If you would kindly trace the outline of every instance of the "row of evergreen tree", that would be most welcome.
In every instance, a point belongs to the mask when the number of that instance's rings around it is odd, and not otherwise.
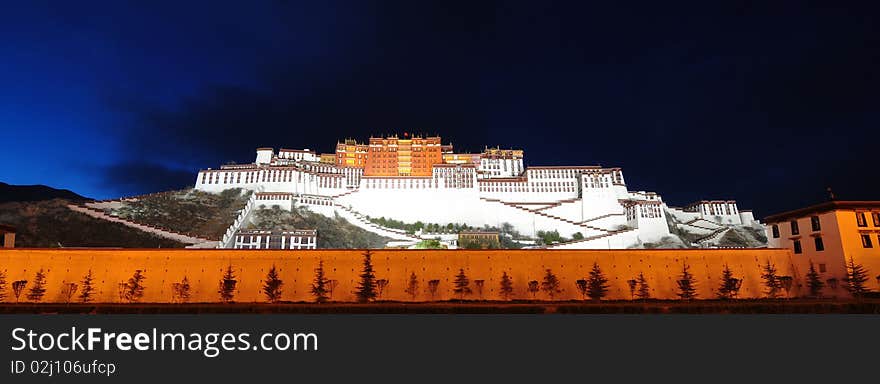
[[[377,279],[371,261],[372,253],[368,250],[363,253],[363,265],[358,284],[354,294],[359,302],[370,302],[381,298],[390,282],[386,279]],[[609,284],[598,263],[594,263],[587,277],[576,281],[576,289],[584,299],[601,300],[607,296]],[[762,267],[763,292],[767,298],[779,298],[783,291],[790,291],[793,279],[789,276],[779,276],[774,264],[768,260]],[[63,283],[62,296],[68,302],[77,301],[83,303],[91,302],[95,293],[93,273],[90,269],[79,283]],[[869,279],[867,270],[851,258],[846,265],[847,271],[843,286],[854,296],[860,297],[869,292],[866,284]],[[12,281],[12,292],[17,303],[23,292],[27,289],[26,299],[32,302],[41,302],[46,292],[46,273],[42,269],[37,272],[32,285],[28,288],[28,280]],[[560,281],[551,269],[546,269],[542,281],[533,280],[527,283],[527,290],[534,300],[539,292],[543,292],[549,300],[554,300],[563,290]],[[482,301],[485,287],[485,280],[470,280],[461,267],[453,280],[453,292],[460,301],[474,294]],[[316,303],[329,302],[338,281],[328,279],[324,271],[323,261],[319,261],[310,289]],[[144,296],[146,276],[144,270],[136,270],[130,279],[119,284],[119,299],[126,302],[139,302]],[[736,299],[742,284],[742,279],[736,277],[726,264],[719,285],[712,290],[717,299]],[[689,267],[685,262],[676,282],[676,295],[682,300],[698,299],[697,282]],[[267,301],[273,303],[281,302],[284,284],[274,264],[266,275],[261,289]],[[221,301],[228,303],[234,302],[238,280],[230,263],[219,282],[217,292]],[[627,281],[631,299],[647,300],[651,298],[651,290],[647,279],[642,272],[636,277]],[[826,284],[811,262],[805,278],[810,297],[821,297]],[[191,284],[185,275],[181,281],[172,283],[172,301],[184,303],[191,298]],[[514,294],[514,282],[507,272],[503,272],[499,284],[499,296],[504,300],[510,300]],[[415,301],[421,291],[419,278],[413,271],[409,277],[404,291]],[[429,280],[425,292],[433,302],[439,291],[440,280]],[[7,295],[5,274],[0,270],[0,301],[5,301]]]

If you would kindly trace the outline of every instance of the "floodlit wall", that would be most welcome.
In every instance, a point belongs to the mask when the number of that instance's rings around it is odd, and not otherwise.
[[[555,299],[581,299],[575,281],[587,277],[594,262],[598,262],[609,281],[609,299],[630,299],[627,281],[642,272],[647,277],[653,298],[674,298],[675,286],[684,261],[688,263],[696,279],[699,298],[714,298],[713,290],[720,285],[720,276],[725,264],[743,281],[740,298],[762,297],[760,265],[769,260],[776,265],[779,275],[793,276],[791,296],[795,296],[805,289],[802,274],[793,275],[791,251],[783,249],[723,249],[718,250],[505,250],[375,250],[372,259],[376,278],[390,281],[381,299],[405,301],[412,300],[405,290],[411,273],[415,273],[419,282],[419,292],[414,301],[427,301],[432,298],[428,292],[429,280],[440,280],[434,300],[447,300],[455,297],[453,287],[458,268],[463,268],[474,291],[466,299],[480,299],[475,280],[484,280],[483,299],[499,300],[498,288],[502,273],[506,272],[513,278],[514,298],[529,299],[533,297],[527,290],[529,280],[541,281],[548,268],[559,278],[562,291]],[[312,301],[309,291],[319,259],[323,261],[327,277],[338,282],[331,298],[337,301],[353,301],[363,258],[361,250],[206,250],[38,249],[0,249],[0,267],[6,274],[6,301],[15,301],[11,287],[13,281],[26,279],[29,283],[19,299],[23,302],[38,270],[44,270],[47,280],[43,302],[65,302],[62,286],[71,282],[79,284],[89,269],[94,273],[97,302],[120,302],[120,287],[138,268],[145,274],[143,302],[172,302],[171,286],[186,276],[191,284],[191,302],[218,302],[218,286],[225,269],[231,264],[237,277],[235,300],[241,302],[265,302],[261,289],[267,272],[275,264],[283,281],[283,301]],[[548,299],[544,292],[538,292],[535,299]],[[826,287],[826,295],[836,294]]]

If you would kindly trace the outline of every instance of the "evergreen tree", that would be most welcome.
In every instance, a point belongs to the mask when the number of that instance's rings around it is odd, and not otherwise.
[[[412,271],[404,292],[410,295],[412,301],[415,301],[416,296],[418,295],[419,289],[419,283],[417,275]]]
[[[427,288],[430,295],[432,301],[434,300],[435,296],[438,291],[440,280],[431,280],[428,282],[428,286]]]
[[[191,296],[191,286],[187,276],[184,277],[178,284],[176,292],[177,297],[180,302],[184,303],[188,302]]]
[[[546,269],[546,272],[542,282],[541,283],[541,290],[545,292],[552,301],[557,293],[561,293],[560,284],[558,278],[552,273],[551,269]]]
[[[537,293],[538,293],[540,289],[540,285],[538,281],[534,280],[528,282],[528,291],[531,295],[534,300]]]
[[[608,289],[608,279],[604,276],[597,262],[595,262],[589,274],[588,283],[587,296],[596,301],[600,300],[607,295]]]
[[[717,291],[718,298],[723,300],[732,299],[736,297],[738,293],[739,289],[741,285],[741,280],[734,277],[732,272],[726,264],[722,274],[721,284]]]
[[[510,300],[513,294],[513,285],[511,277],[504,271],[501,278],[499,294],[503,300]]]
[[[808,286],[811,297],[820,297],[825,284],[821,279],[819,274],[814,267],[814,265],[811,260],[809,263],[809,270],[806,276]]]
[[[868,280],[868,271],[860,264],[856,264],[851,256],[849,260],[846,264],[846,276],[843,280],[846,285],[846,289],[856,298],[860,298],[869,291],[865,284]]]
[[[650,298],[650,288],[648,284],[647,280],[641,271],[637,279],[637,287],[636,296],[642,300],[646,300]]]
[[[685,263],[683,266],[682,274],[677,282],[678,290],[677,295],[683,300],[691,300],[697,297],[696,290],[696,285],[694,276],[689,272],[689,265]]]
[[[377,295],[376,291],[375,276],[371,262],[371,254],[370,250],[366,250],[363,255],[364,256],[363,263],[363,269],[360,275],[360,280],[357,291],[355,293],[359,302],[364,303],[374,300]]]
[[[463,300],[463,297],[471,293],[471,289],[469,286],[469,281],[462,267],[459,272],[456,276],[454,282],[454,287],[453,292],[459,296],[459,300]]]
[[[46,275],[41,268],[37,273],[35,278],[34,283],[27,295],[27,299],[30,301],[37,302],[41,301],[46,291],[45,287],[46,281]]]
[[[586,279],[578,279],[576,282],[576,286],[578,291],[582,296],[583,299],[586,300],[588,289],[588,283]]]
[[[282,297],[282,290],[283,282],[280,278],[276,266],[273,264],[270,270],[268,271],[264,285],[262,290],[266,297],[268,302],[272,303],[276,303],[280,301]],[[319,266],[316,272],[318,276],[316,276],[316,284],[319,280],[319,276],[321,278],[321,286],[322,290],[326,279],[323,279],[323,273],[322,262],[319,261]],[[315,292],[315,285],[313,285],[312,289],[313,295]],[[322,300],[317,302],[322,302],[327,299],[325,295]]]
[[[233,301],[237,282],[232,265],[230,264],[225,272],[219,283],[218,293],[222,301],[226,303],[230,303]]]
[[[777,271],[774,265],[768,259],[766,264],[762,268],[762,274],[761,276],[764,281],[764,285],[766,289],[765,293],[768,298],[777,298],[779,295],[779,291],[781,287],[779,279],[777,275]]]
[[[18,302],[21,294],[24,290],[27,284],[27,280],[17,280],[12,283],[13,292],[16,299],[16,302]]]
[[[484,299],[483,298],[483,290],[485,282],[485,281],[481,279],[479,280],[474,280],[474,284],[476,288],[476,290],[480,300]]]
[[[80,293],[78,297],[80,302],[84,303],[88,303],[92,301],[92,296],[94,293],[95,288],[93,287],[94,278],[91,270],[89,270],[87,274],[83,277],[81,284],[81,288]]]
[[[315,276],[311,285],[310,290],[315,299],[315,302],[319,303],[323,303],[329,300],[330,290],[330,281],[326,277],[323,266],[323,261],[319,259],[319,263],[315,270]]]
[[[628,279],[627,282],[629,289],[631,297],[631,301],[635,299],[635,294],[638,282],[636,279]]]
[[[124,299],[129,302],[137,302],[143,298],[145,287],[143,286],[143,282],[146,278],[142,270],[136,270],[132,277],[124,284]]]
[[[6,295],[7,297],[6,286],[6,275],[4,271],[0,269],[0,302],[1,302],[5,301]]]

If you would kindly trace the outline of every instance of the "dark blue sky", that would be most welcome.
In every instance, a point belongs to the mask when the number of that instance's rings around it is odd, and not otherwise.
[[[438,133],[461,150],[479,150],[485,145],[524,148],[528,165],[598,164],[623,167],[630,189],[656,190],[673,206],[704,198],[733,198],[760,216],[822,200],[829,184],[842,199],[879,199],[880,12],[872,3],[811,6],[804,2],[695,2],[673,6],[660,1],[617,5],[588,5],[577,2],[247,2],[61,2],[26,2],[5,4],[0,15],[0,117],[2,141],[0,181],[16,184],[47,184],[99,199],[176,188],[193,182],[197,170],[230,161],[251,162],[255,146],[332,149],[337,139],[400,132]]]

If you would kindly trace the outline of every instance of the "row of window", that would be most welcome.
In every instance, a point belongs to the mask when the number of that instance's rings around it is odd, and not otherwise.
[[[817,252],[825,250],[824,245],[823,238],[818,236],[813,238],[814,240],[814,248]],[[793,240],[793,250],[795,254],[799,254],[803,253],[802,245],[800,240]]]
[[[811,230],[815,232],[821,230],[821,226],[820,221],[818,216],[810,216]],[[791,220],[789,226],[790,224],[790,229],[791,235],[799,235],[799,226],[797,220]],[[771,229],[773,238],[780,238],[780,233],[778,225],[774,224]]]
[[[856,212],[856,218],[858,227],[867,227],[866,212]],[[880,227],[880,212],[870,212],[872,219],[874,227]]]
[[[873,243],[872,238],[870,234],[860,234],[861,241],[863,248],[873,248]],[[823,239],[822,237],[817,236],[813,238],[814,240],[814,246],[816,252],[825,250]],[[793,250],[795,254],[799,254],[803,253],[802,245],[800,239],[793,240]],[[880,242],[880,234],[878,234],[878,242]]]

